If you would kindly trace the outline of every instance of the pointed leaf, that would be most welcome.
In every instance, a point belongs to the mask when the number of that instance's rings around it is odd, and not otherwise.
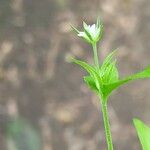
[[[128,82],[130,80],[128,79],[123,79],[125,80],[120,80],[116,82],[108,84],[104,84],[103,87],[102,91],[105,98],[106,98],[110,95],[112,91],[116,89],[120,86]]]
[[[87,71],[94,80],[95,83],[98,90],[99,89],[100,91],[100,84],[99,80],[100,82],[100,77],[96,71],[95,68],[83,61],[77,60],[73,58],[72,57],[72,62],[73,62],[79,65]]]
[[[150,76],[150,67],[148,67],[143,71],[138,73],[130,76],[122,80],[120,80],[110,84],[104,84],[103,87],[102,91],[105,97],[108,97],[113,90],[126,83],[130,81],[137,80],[135,79],[149,78]]]
[[[145,71],[144,69],[143,71],[136,74],[132,75],[129,77],[127,77],[131,80],[140,79],[145,78],[149,78],[150,76],[150,67],[149,65],[146,69],[145,67]]]
[[[118,81],[119,75],[118,76],[118,71],[116,67],[116,61],[115,61],[111,63],[110,63],[104,71],[102,78],[102,80],[104,84],[108,84],[113,82]]]
[[[150,128],[147,126],[141,121],[137,119],[135,119],[133,120],[138,136],[142,146],[143,150],[150,150]]]
[[[80,33],[80,31],[72,25],[70,25],[74,32],[78,34]]]
[[[116,67],[116,60],[113,60],[113,57],[116,51],[111,52],[108,56],[107,56],[102,65],[100,68],[100,72],[99,70],[101,77],[102,75],[102,80],[104,84],[107,84],[117,81],[119,77],[118,71]]]
[[[94,92],[98,93],[98,90],[95,84],[94,79],[90,76],[85,76],[84,79],[85,83],[89,86],[91,90],[96,91]]]
[[[116,51],[117,50],[115,50],[111,52],[105,59],[101,67],[101,70],[106,70],[104,69],[108,67],[107,66],[111,63],[113,58]]]

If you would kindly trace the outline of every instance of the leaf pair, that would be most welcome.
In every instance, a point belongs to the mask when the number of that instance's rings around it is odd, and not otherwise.
[[[150,67],[147,67],[146,69],[139,73],[129,76],[124,79],[120,80],[119,77],[118,71],[116,67],[116,62],[113,58],[115,51],[114,51],[108,55],[101,66],[100,65],[99,69],[96,68],[83,61],[78,60],[74,59],[72,59],[73,62],[79,65],[89,73],[89,75],[84,77],[84,80],[89,87],[99,95],[100,95],[102,99],[106,101],[109,96],[112,92],[112,91],[116,89],[122,85],[130,81],[143,78],[147,78],[150,77]]]
[[[134,124],[136,128],[136,130],[138,134],[139,139],[141,143],[143,150],[150,150],[150,128],[141,121],[137,119],[134,119]]]

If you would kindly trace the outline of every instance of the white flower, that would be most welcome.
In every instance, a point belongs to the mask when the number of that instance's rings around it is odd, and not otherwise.
[[[84,21],[83,23],[84,31],[78,31],[76,28],[72,27],[77,33],[79,37],[81,37],[87,41],[88,42],[92,44],[96,43],[97,42],[101,39],[103,32],[103,26],[99,19],[97,19],[97,23],[92,25],[87,25]]]

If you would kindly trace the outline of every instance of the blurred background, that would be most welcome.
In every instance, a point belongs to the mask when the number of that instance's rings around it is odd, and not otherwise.
[[[102,19],[105,29],[104,37],[99,46],[100,54],[100,62],[113,49],[118,49],[117,53],[118,67],[122,77],[141,70],[150,64],[150,1],[148,0],[82,0],[0,0],[0,150],[101,150],[106,150],[105,140],[101,110],[98,98],[87,88],[83,82],[82,77],[86,74],[77,66],[66,61],[69,56],[74,56],[92,63],[92,51],[90,45],[79,39],[70,29],[70,23],[81,29],[83,20],[89,24],[93,24],[98,16]],[[150,124],[150,80],[142,80],[124,86],[118,89],[112,96],[109,101],[109,111],[114,144],[115,150],[141,150],[132,122],[133,117],[137,117],[143,120],[145,123]]]

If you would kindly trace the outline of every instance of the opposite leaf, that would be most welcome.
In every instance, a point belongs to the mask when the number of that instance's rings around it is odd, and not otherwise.
[[[96,69],[92,66],[83,61],[77,60],[73,58],[72,57],[72,62],[73,62],[79,65],[83,68],[89,73],[93,80],[97,89],[100,90],[100,85],[99,80],[101,80],[100,77],[96,71]]]
[[[72,58],[72,62],[73,62],[79,65],[83,68],[88,72],[90,76],[84,78],[84,80],[89,87],[93,90],[96,91],[97,94],[101,96],[101,97],[105,102],[108,98],[108,97],[112,92],[112,91],[116,89],[122,85],[129,82],[137,79],[148,78],[150,77],[150,67],[148,67],[144,70],[143,71],[136,74],[130,76],[124,79],[120,80],[119,81],[119,76],[118,71],[116,67],[116,63],[113,59],[114,53],[116,51],[114,51],[108,55],[99,69],[97,69],[93,66],[90,65],[85,62],[79,60],[73,59]]]
[[[134,124],[136,128],[136,130],[138,134],[138,136],[140,140],[143,150],[150,150],[150,128],[143,123],[143,122],[137,119],[132,120],[134,121]]]
[[[118,71],[116,66],[116,62],[117,61],[113,60],[113,57],[116,51],[114,51],[110,53],[105,59],[99,70],[99,73],[102,79],[102,83],[104,84],[108,84],[113,82],[118,81],[119,76]]]
[[[150,67],[148,67],[143,71],[138,73],[130,76],[122,80],[119,80],[113,83],[109,84],[104,84],[103,87],[102,92],[103,90],[104,97],[106,97],[106,98],[110,95],[112,91],[116,89],[122,85],[130,81],[137,80],[135,79],[149,78],[150,76]]]
[[[95,83],[94,79],[90,76],[86,76],[85,75],[84,80],[88,86],[89,86],[91,90],[95,91],[97,94],[99,90],[97,88],[95,84]]]

